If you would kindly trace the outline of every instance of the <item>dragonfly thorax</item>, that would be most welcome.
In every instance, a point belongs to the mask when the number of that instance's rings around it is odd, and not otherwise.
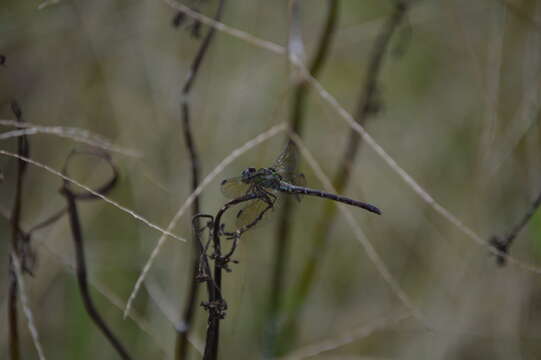
[[[241,174],[241,181],[247,184],[253,184],[265,187],[275,188],[279,183],[282,179],[282,177],[275,169],[271,168],[261,168],[256,170],[255,168],[248,168],[243,170]]]

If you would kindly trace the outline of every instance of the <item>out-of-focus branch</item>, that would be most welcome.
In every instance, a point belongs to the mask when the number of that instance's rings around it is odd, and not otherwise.
[[[268,330],[268,340],[266,352],[271,354],[276,353],[276,346],[280,346],[277,342],[277,320],[279,315],[280,301],[283,291],[283,285],[289,254],[289,240],[291,231],[292,201],[291,197],[285,197],[283,207],[278,222],[278,229],[276,235],[276,245],[270,295]],[[316,52],[309,66],[310,73],[315,77],[319,75],[325,62],[328,57],[336,27],[338,15],[339,0],[328,0],[329,5],[324,27],[319,38]],[[306,102],[309,89],[309,85],[300,75],[293,79],[296,80],[296,84],[290,116],[290,126],[293,132],[300,134],[303,128],[306,108]],[[294,57],[301,62],[305,54],[302,43],[299,1],[293,0],[291,4],[291,28],[289,40],[289,55]]]
[[[12,251],[18,259],[21,259],[23,269],[27,269],[27,256],[25,249],[29,250],[29,244],[24,244],[27,240],[20,230],[20,220],[22,209],[22,204],[23,184],[27,166],[25,162],[19,159],[17,162],[17,167],[14,203],[11,218],[12,240],[11,245]],[[13,263],[10,258],[9,271],[8,319],[9,323],[9,351],[11,360],[16,360],[20,359],[20,342],[18,329],[17,286],[17,279]],[[26,136],[17,137],[17,143],[18,147],[17,154],[24,157],[29,157],[29,145]],[[17,102],[14,99],[11,103],[11,108],[18,122],[23,123],[22,112]]]
[[[94,200],[99,198],[90,192],[77,192],[72,189],[69,182],[64,179],[63,186],[60,191],[65,198],[67,203],[67,209],[71,231],[75,249],[76,271],[78,283],[83,303],[88,314],[94,323],[107,339],[123,360],[130,360],[131,358],[127,351],[114,334],[98,311],[91,296],[88,284],[82,229],[76,202],[82,200]],[[93,154],[89,154],[98,156],[107,161],[111,166],[113,170],[113,174],[110,180],[100,187],[96,192],[103,195],[109,192],[116,184],[118,177],[118,172],[107,155]],[[74,152],[67,158],[63,173],[65,176],[71,156],[78,154]]]
[[[302,268],[301,276],[293,287],[292,299],[286,308],[288,312],[282,332],[292,340],[296,331],[301,306],[307,297],[313,285],[316,275],[317,266],[321,263],[321,258],[325,254],[330,228],[336,214],[337,208],[333,202],[326,202],[321,218],[315,222],[316,226],[312,238],[313,242],[309,247],[310,251]],[[361,87],[361,92],[358,103],[355,118],[357,122],[363,125],[371,115],[375,113],[379,107],[378,92],[378,81],[385,57],[392,37],[399,27],[405,17],[408,7],[406,2],[397,1],[392,13],[377,36],[369,57],[369,62],[364,82]],[[340,161],[337,172],[333,182],[337,192],[341,194],[350,178],[352,167],[359,150],[361,137],[352,129],[349,134],[345,150]]]
[[[190,157],[191,171],[191,193],[198,188],[200,179],[200,162],[191,126],[189,94],[196,79],[203,60],[216,33],[216,29],[211,27],[200,46],[192,63],[181,94],[181,109],[184,140]],[[195,241],[194,248],[192,272],[190,282],[187,299],[183,313],[183,319],[185,326],[177,332],[176,347],[176,360],[180,360],[186,358],[188,346],[188,334],[194,321],[195,305],[197,299],[198,283],[196,276],[200,266],[199,260],[203,251],[203,247],[200,241]],[[192,217],[200,213],[200,201],[199,196],[194,199],[191,207],[192,213]],[[217,9],[214,20],[220,21],[222,16],[225,0],[220,0]],[[194,226],[199,227],[197,218]]]
[[[497,236],[493,236],[490,240],[490,242],[498,252],[495,256],[498,265],[502,266],[506,265],[506,257],[503,255],[507,255],[511,246],[516,238],[528,223],[532,217],[538,209],[541,204],[541,191],[535,199],[528,208],[520,220],[512,229],[507,236],[501,238]]]

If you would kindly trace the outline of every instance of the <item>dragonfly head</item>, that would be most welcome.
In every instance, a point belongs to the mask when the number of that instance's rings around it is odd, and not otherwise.
[[[247,182],[255,175],[257,171],[255,168],[251,167],[248,168],[242,171],[241,175],[242,181]]]

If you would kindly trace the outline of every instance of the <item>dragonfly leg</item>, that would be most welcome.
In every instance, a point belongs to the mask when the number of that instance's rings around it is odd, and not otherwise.
[[[260,198],[260,200],[264,201],[267,205],[256,218],[250,223],[242,227],[236,231],[237,232],[239,237],[243,233],[247,231],[254,226],[263,218],[267,211],[271,210],[273,207],[275,199],[276,201],[276,197],[274,194],[268,193],[265,191]],[[271,197],[273,198],[271,201]]]
[[[265,197],[262,197],[261,200],[262,200],[272,205],[273,205],[277,198],[278,197],[274,194],[263,188],[260,188],[259,191],[265,194]]]
[[[267,207],[258,215],[256,219],[250,223],[237,230],[242,230],[241,234],[245,231],[244,228],[248,229],[256,225],[262,218],[265,213],[271,208],[272,208],[277,198],[277,196],[267,190],[263,187],[254,185],[248,190],[254,194],[257,194],[257,198],[267,204]],[[239,210],[236,214],[237,219],[242,215],[245,210],[244,208]],[[231,238],[236,236],[235,232],[230,233],[222,232]]]
[[[256,191],[256,186],[254,185],[250,185],[250,186],[246,192],[246,194],[250,194]],[[241,209],[237,212],[236,217],[237,218],[239,218],[243,212],[244,209]],[[234,233],[227,233],[228,236]]]

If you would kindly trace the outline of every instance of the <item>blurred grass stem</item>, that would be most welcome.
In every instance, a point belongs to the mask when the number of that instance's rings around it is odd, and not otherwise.
[[[18,158],[17,163],[17,167],[14,202],[11,217],[11,230],[12,234],[11,250],[16,257],[24,262],[24,251],[25,247],[23,243],[25,241],[20,230],[20,221],[22,209],[22,203],[23,185],[27,167],[27,163]],[[20,343],[18,327],[18,313],[17,300],[18,286],[15,265],[10,257],[9,268],[9,293],[8,297],[9,345],[9,351],[11,360],[16,360],[20,359]],[[17,138],[17,154],[22,157],[28,157],[30,152],[27,136],[23,136]],[[18,122],[23,124],[22,112],[17,102],[14,99],[11,103],[11,108]]]
[[[86,261],[81,223],[76,202],[78,200],[94,200],[99,198],[93,194],[88,192],[81,192],[77,193],[72,190],[68,181],[64,179],[61,193],[65,198],[67,203],[69,222],[75,249],[76,271],[77,278],[82,300],[86,310],[91,319],[111,344],[123,360],[130,360],[131,358],[127,351],[109,327],[97,309],[92,298],[88,284]],[[108,157],[104,156],[98,156],[107,160],[113,169],[113,177],[97,190],[98,193],[105,194],[111,190],[116,184],[118,177],[118,173]],[[62,173],[66,173],[68,163],[72,155],[77,153],[72,153],[67,159]]]
[[[282,340],[278,340],[278,320],[280,313],[280,303],[284,290],[284,276],[286,272],[289,255],[289,245],[291,233],[292,205],[292,197],[285,197],[282,210],[278,220],[278,228],[276,235],[274,261],[271,285],[269,311],[267,352],[274,355],[281,352]],[[329,54],[336,28],[339,5],[339,0],[329,0],[327,14],[324,26],[320,34],[316,51],[309,67],[309,71],[314,77],[318,76]],[[309,85],[296,67],[292,65],[292,78],[295,88],[289,122],[292,132],[301,135],[303,129],[306,110],[306,103],[309,90]],[[304,60],[304,48],[302,41],[299,1],[292,1],[290,5],[290,17],[289,56],[294,57],[300,61]]]
[[[291,337],[297,332],[301,306],[305,301],[315,281],[318,265],[326,252],[330,229],[336,215],[337,207],[333,202],[325,202],[323,213],[320,219],[315,222],[316,226],[312,236],[313,241],[309,248],[310,252],[302,268],[300,277],[293,287],[293,291],[287,309],[287,313],[283,332]],[[405,16],[407,8],[404,3],[398,2],[395,6],[393,12],[379,33],[372,48],[369,58],[369,63],[364,82],[361,87],[361,92],[357,107],[355,119],[359,124],[364,125],[369,117],[374,113],[379,78],[385,55],[389,46],[392,35],[396,32]],[[351,128],[345,150],[341,158],[333,183],[337,193],[342,193],[351,177],[351,170],[360,146],[361,136]]]
[[[189,72],[182,90],[181,102],[182,125],[184,140],[189,154],[191,169],[191,192],[193,192],[198,188],[200,180],[200,160],[195,143],[193,132],[191,125],[190,110],[190,99],[189,94],[196,79],[205,56],[215,35],[216,31],[215,27],[210,27],[198,50],[190,67]],[[199,258],[203,252],[203,246],[198,237],[195,237],[192,269],[189,286],[186,305],[184,305],[183,318],[185,325],[181,330],[177,332],[175,359],[180,360],[186,358],[188,349],[188,334],[195,317],[195,305],[197,298],[199,283],[196,278],[198,272],[200,268]],[[200,199],[198,195],[193,201],[191,208],[193,217],[200,213]],[[214,20],[219,21],[222,17],[225,0],[220,0],[217,9]],[[194,225],[195,229],[199,227],[199,222],[196,217]]]

